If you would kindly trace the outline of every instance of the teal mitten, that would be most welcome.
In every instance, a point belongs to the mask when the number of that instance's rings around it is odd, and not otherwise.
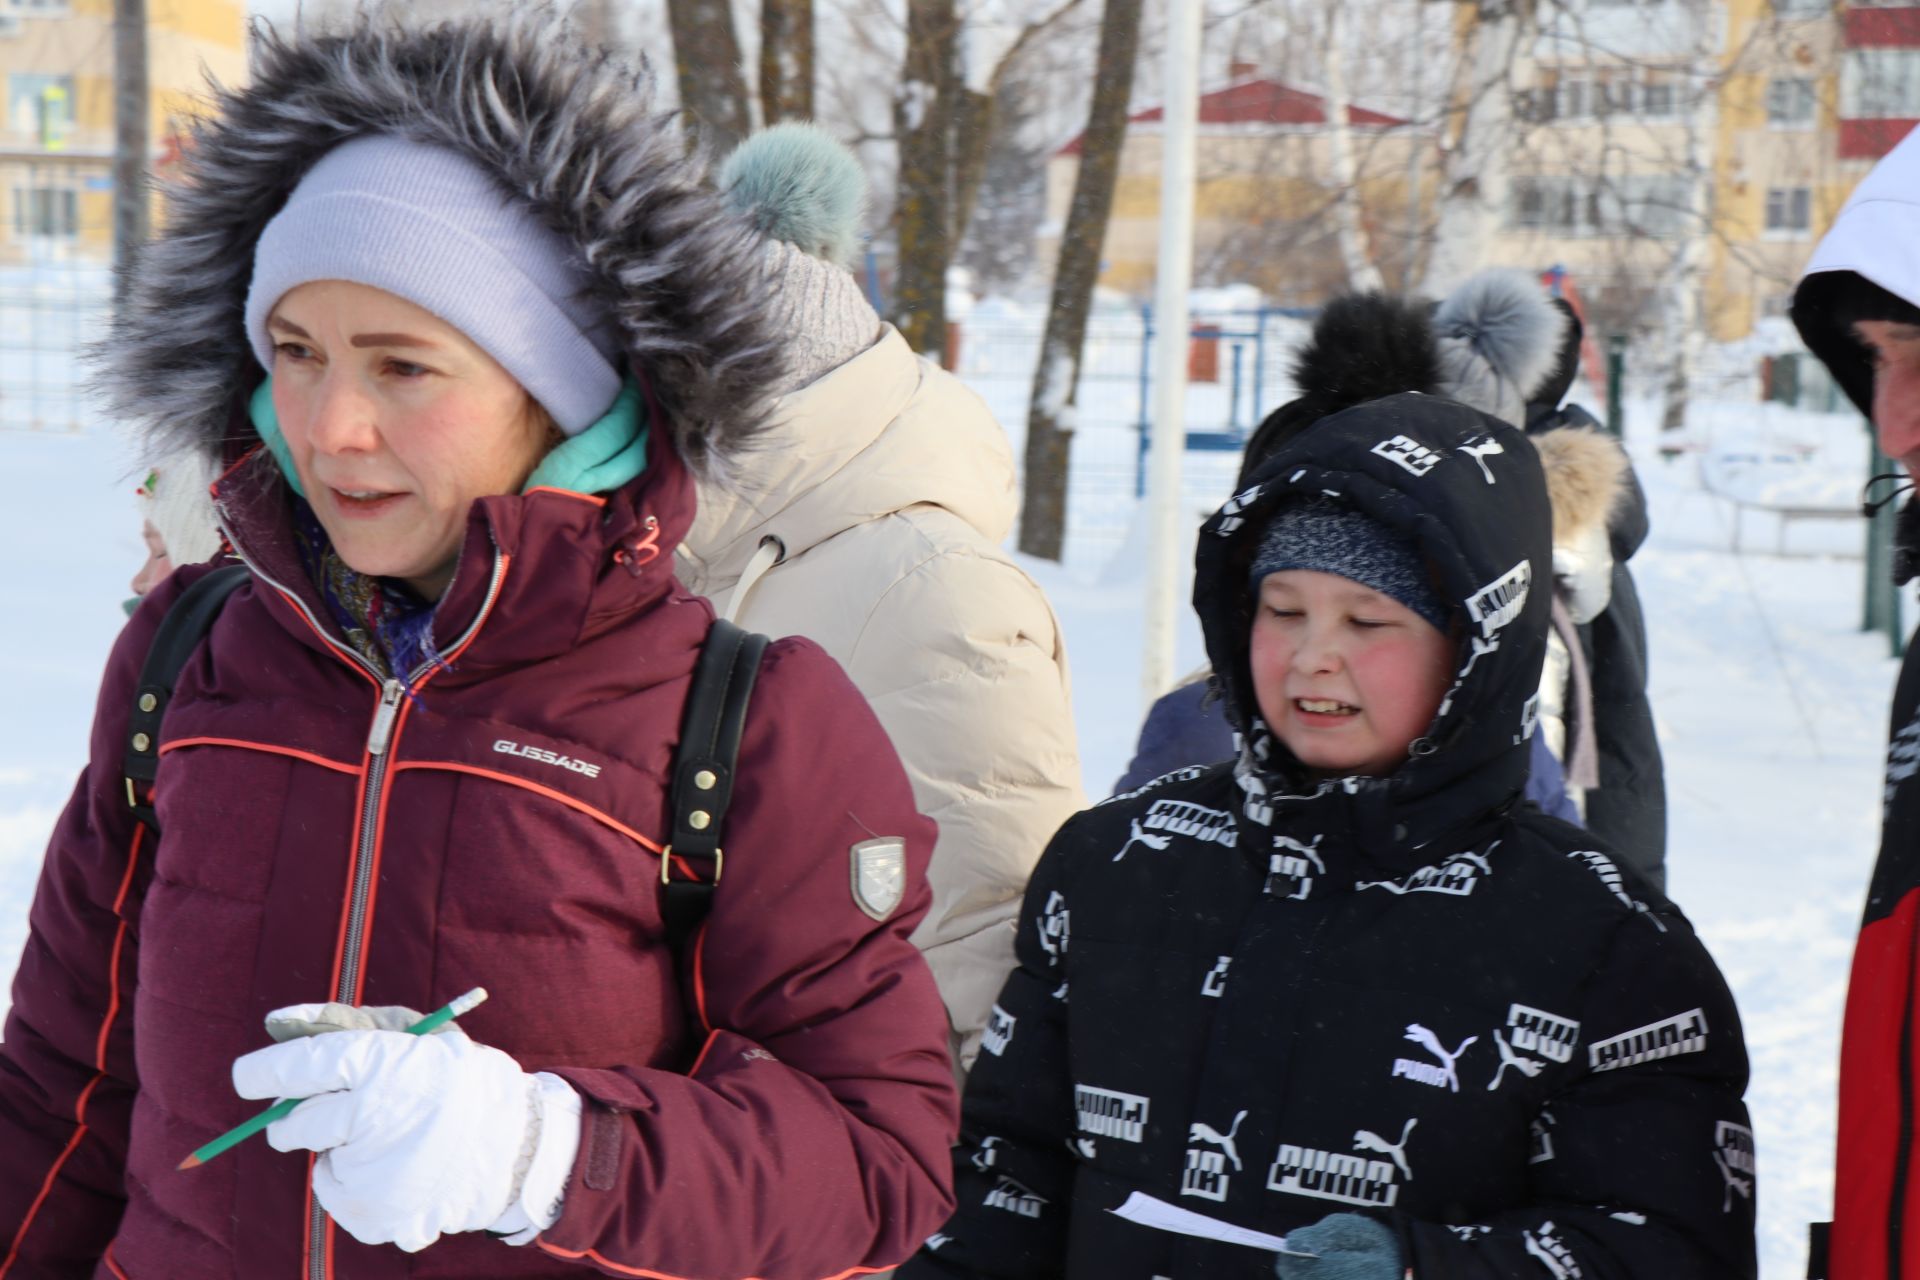
[[[1389,1227],[1364,1215],[1340,1213],[1329,1216],[1309,1226],[1287,1233],[1287,1245],[1316,1257],[1277,1256],[1275,1268],[1279,1280],[1401,1280],[1403,1269],[1396,1235]]]

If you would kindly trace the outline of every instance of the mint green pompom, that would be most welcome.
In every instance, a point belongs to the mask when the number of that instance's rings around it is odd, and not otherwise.
[[[730,204],[770,238],[790,243],[813,257],[850,267],[858,249],[867,196],[866,176],[853,152],[816,125],[789,121],[754,134],[731,153],[720,172],[718,183]]]

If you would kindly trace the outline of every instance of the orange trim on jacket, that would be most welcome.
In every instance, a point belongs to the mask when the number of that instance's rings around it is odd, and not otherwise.
[[[574,1251],[565,1249],[537,1238],[535,1243],[544,1251],[555,1256],[573,1260],[588,1260],[605,1269],[626,1276],[640,1277],[644,1280],[689,1280],[689,1278],[647,1269],[630,1267],[613,1262],[594,1250]],[[854,1267],[823,1278],[821,1280],[849,1280],[853,1277],[889,1273],[893,1268]],[[744,1277],[740,1280],[761,1280],[761,1277]]]
[[[174,751],[191,747],[214,746],[256,751],[296,759],[351,776],[364,776],[364,766],[357,766],[296,749],[267,743],[218,737],[202,736],[175,740],[162,745],[157,754],[164,756]]]
[[[11,1243],[7,1257],[0,1261],[0,1280],[10,1274],[29,1231],[67,1162],[89,1130],[85,1118],[88,1103],[99,1084],[107,1077],[106,1064],[107,1039],[120,1007],[119,968],[128,926],[123,910],[147,830],[144,824],[136,825],[129,847],[127,862],[113,907],[120,919],[110,951],[109,1000],[96,1040],[95,1073],[75,1099],[75,1131],[50,1168]]]

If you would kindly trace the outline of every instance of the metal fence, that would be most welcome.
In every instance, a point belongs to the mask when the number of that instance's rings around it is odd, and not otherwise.
[[[69,432],[81,430],[86,414],[80,353],[99,335],[109,313],[111,296],[109,202],[92,189],[92,176],[70,161],[6,158],[0,165],[8,214],[0,229],[0,429]]]
[[[1154,328],[1151,307],[1098,309],[1090,319],[1074,409],[1067,513],[1069,560],[1105,561],[1127,544],[1144,495],[1153,388],[1151,371]],[[1188,439],[1182,491],[1196,515],[1211,510],[1229,494],[1246,437],[1271,410],[1295,395],[1287,369],[1294,351],[1309,335],[1312,313],[1295,309],[1196,311],[1190,336],[1186,412]],[[1022,451],[1045,311],[989,302],[961,320],[956,371],[985,400],[1008,431],[1017,455]]]

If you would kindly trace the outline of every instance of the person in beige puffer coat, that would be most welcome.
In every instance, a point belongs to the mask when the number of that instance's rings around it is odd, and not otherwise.
[[[940,825],[929,876],[934,906],[915,937],[933,971],[950,1015],[957,1066],[970,1068],[994,999],[1015,962],[1013,932],[1024,886],[1043,848],[1064,819],[1084,806],[1064,646],[1057,621],[1040,587],[1000,550],[1018,509],[1011,445],[983,401],[955,377],[916,355],[897,331],[880,320],[841,263],[851,254],[865,183],[850,153],[812,126],[782,125],[756,136],[736,151],[720,177],[732,200],[765,231],[771,300],[792,340],[788,385],[764,448],[736,462],[726,479],[701,485],[697,521],[680,549],[680,578],[744,628],[772,635],[807,636],[840,662],[869,701],[907,767],[919,808]]]

